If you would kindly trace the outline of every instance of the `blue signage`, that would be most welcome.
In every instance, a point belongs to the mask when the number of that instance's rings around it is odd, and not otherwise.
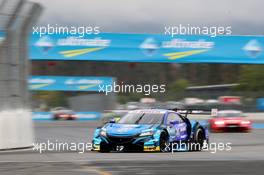
[[[0,45],[2,43],[5,38],[6,33],[5,32],[0,30]]]
[[[101,87],[109,85],[112,85],[114,81],[112,77],[81,77],[61,76],[31,76],[28,81],[29,83],[29,89],[31,90],[54,91],[99,91]]]
[[[258,110],[263,111],[264,111],[264,98],[259,98],[258,97],[256,106]]]
[[[77,120],[99,120],[101,116],[101,113],[99,112],[76,112]],[[35,120],[53,120],[53,116],[51,112],[33,112],[32,115],[32,119]]]
[[[173,37],[167,35],[149,34],[128,34],[106,33],[102,33],[97,35],[86,35],[83,37],[64,35],[46,35],[41,37],[37,34],[33,34],[30,41],[30,58],[33,60],[82,60],[105,61],[147,62],[162,62],[185,63],[237,63],[241,64],[245,63],[256,64],[264,64],[264,37],[260,36],[218,36],[214,37],[208,36],[201,36],[181,35]]]

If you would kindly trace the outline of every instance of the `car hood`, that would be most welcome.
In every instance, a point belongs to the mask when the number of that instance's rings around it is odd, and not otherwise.
[[[133,136],[139,134],[144,130],[150,129],[155,125],[151,124],[152,125],[146,124],[117,124],[113,123],[115,124],[109,124],[104,127],[104,130],[105,128],[107,134],[111,136]]]

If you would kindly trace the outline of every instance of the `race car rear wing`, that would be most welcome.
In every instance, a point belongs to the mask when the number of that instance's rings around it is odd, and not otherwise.
[[[205,110],[197,109],[185,109],[173,108],[175,109],[170,109],[172,110],[179,113],[180,114],[185,116],[183,117],[187,117],[189,115],[187,114],[198,115],[206,115],[217,116],[218,110],[218,109]]]

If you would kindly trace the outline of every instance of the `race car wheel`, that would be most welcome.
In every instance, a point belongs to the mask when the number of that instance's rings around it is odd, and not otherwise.
[[[204,133],[202,129],[200,128],[198,128],[195,135],[195,141],[196,145],[199,145],[195,147],[195,151],[201,151],[203,146],[203,143],[205,139],[204,137]]]
[[[168,148],[169,140],[167,134],[163,133],[161,133],[160,140],[159,139],[160,147],[160,152],[165,152],[169,151]]]

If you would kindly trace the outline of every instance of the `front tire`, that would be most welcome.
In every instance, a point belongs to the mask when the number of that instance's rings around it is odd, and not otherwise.
[[[192,143],[191,144],[191,151],[202,151],[203,145],[205,139],[205,135],[204,131],[200,128],[198,128],[194,134],[194,139]]]

